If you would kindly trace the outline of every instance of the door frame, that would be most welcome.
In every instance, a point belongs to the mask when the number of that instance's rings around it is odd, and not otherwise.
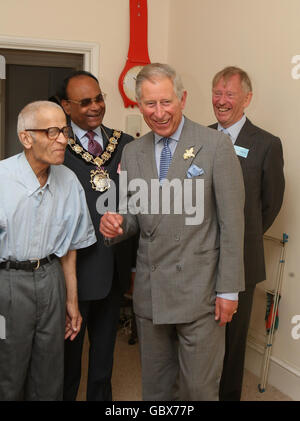
[[[83,69],[90,72],[98,78],[99,72],[99,44],[75,41],[55,40],[32,38],[28,38],[8,36],[4,36],[0,35],[0,48],[23,50],[51,52],[68,53],[79,54],[83,56]],[[3,109],[0,115],[0,127],[4,127],[1,121],[5,120],[5,110]],[[4,144],[3,146],[0,141],[0,159],[3,157]],[[4,94],[4,82],[2,85],[2,98]],[[2,135],[0,139],[4,139]]]
[[[4,36],[0,36],[0,48],[17,49],[54,52],[66,53],[81,54],[84,58],[84,70],[91,72],[97,77],[99,73],[99,44],[94,43],[80,42],[76,41],[54,40],[31,38]]]

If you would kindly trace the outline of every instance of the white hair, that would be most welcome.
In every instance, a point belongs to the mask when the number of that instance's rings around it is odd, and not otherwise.
[[[35,128],[37,121],[37,116],[42,109],[49,108],[54,108],[63,111],[62,107],[54,102],[46,101],[35,101],[26,105],[20,112],[18,116],[17,127],[17,132],[18,134],[23,131],[30,128]]]

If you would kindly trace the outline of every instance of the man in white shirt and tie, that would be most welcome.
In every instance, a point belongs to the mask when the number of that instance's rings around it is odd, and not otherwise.
[[[239,401],[241,396],[247,333],[250,320],[253,296],[256,284],[266,279],[263,243],[263,235],[272,224],[281,208],[284,190],[283,157],[282,147],[280,139],[252,124],[244,113],[252,98],[252,85],[248,74],[243,70],[237,67],[226,67],[215,75],[212,84],[212,101],[214,112],[218,122],[210,127],[226,133],[230,137],[240,162],[243,174],[245,189],[245,236],[244,245],[245,291],[240,293],[238,311],[231,323],[226,325],[226,345],[223,371],[220,384],[220,401]]]
[[[102,91],[96,77],[89,72],[81,71],[72,72],[64,81],[60,95],[62,105],[69,118],[75,137],[67,148],[64,164],[73,170],[79,179],[85,191],[86,198],[96,233],[97,243],[87,249],[82,250],[77,257],[78,295],[80,311],[83,319],[81,332],[73,342],[67,341],[65,348],[65,371],[64,400],[75,400],[80,383],[81,373],[81,360],[85,330],[87,329],[89,337],[89,366],[87,388],[87,400],[98,401],[112,401],[111,379],[115,339],[119,320],[121,299],[124,292],[129,289],[131,277],[131,268],[134,263],[134,243],[130,240],[122,245],[109,249],[104,246],[103,238],[98,229],[100,218],[96,205],[97,200],[104,190],[110,187],[110,179],[114,182],[118,191],[119,175],[119,166],[124,145],[134,139],[130,135],[105,127],[102,123],[105,112],[105,95]]]

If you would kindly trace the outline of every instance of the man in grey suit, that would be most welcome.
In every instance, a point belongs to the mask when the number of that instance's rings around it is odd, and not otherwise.
[[[121,164],[122,174],[126,173],[128,183],[124,200],[129,204],[117,213],[106,213],[101,219],[100,230],[110,243],[123,240],[140,230],[140,235],[133,297],[141,352],[143,393],[143,400],[218,400],[218,390],[224,354],[225,326],[232,318],[238,303],[236,295],[244,288],[243,272],[244,190],[241,170],[231,142],[227,136],[193,122],[182,115],[187,94],[178,75],[170,66],[158,63],[145,66],[137,76],[136,94],[139,107],[146,122],[152,131],[123,149]],[[192,203],[203,207],[203,217],[191,216]],[[140,193],[134,193],[134,185],[141,185]],[[184,206],[182,212],[177,210],[183,202]],[[174,195],[170,195],[170,184],[174,190]],[[169,199],[170,213],[166,204]]]
[[[263,243],[263,235],[272,224],[281,208],[285,186],[283,170],[283,158],[282,147],[280,139],[252,124],[246,117],[244,113],[245,108],[249,105],[252,97],[252,87],[250,79],[246,72],[236,67],[226,67],[215,75],[212,85],[212,101],[215,114],[218,122],[211,127],[228,134],[231,139],[240,162],[243,174],[245,189],[245,241],[244,246],[245,290],[239,296],[239,307],[238,314],[231,323],[226,326],[226,346],[223,371],[220,384],[220,401],[240,401],[242,385],[247,334],[249,325],[254,291],[257,283],[266,279]]]

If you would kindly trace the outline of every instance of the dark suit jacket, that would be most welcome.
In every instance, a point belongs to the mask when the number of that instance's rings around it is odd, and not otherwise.
[[[66,151],[64,164],[75,172],[85,191],[88,206],[93,223],[97,239],[97,243],[85,249],[78,250],[77,255],[77,264],[78,294],[79,300],[92,300],[101,299],[107,296],[111,289],[113,278],[117,271],[121,291],[124,292],[129,288],[131,275],[131,269],[135,256],[134,240],[131,239],[115,246],[112,248],[107,248],[104,244],[102,235],[99,231],[99,226],[101,215],[97,211],[96,206],[96,202],[101,193],[93,190],[90,181],[90,171],[95,169],[95,165],[86,162],[68,146]],[[119,141],[117,148],[108,162],[104,165],[104,169],[108,171],[110,177],[115,183],[117,187],[117,201],[118,199],[118,182],[119,176],[117,173],[118,166],[120,162],[123,148],[127,143],[134,139],[130,136],[123,133]],[[110,138],[114,130],[105,127],[104,128]],[[103,136],[104,148],[106,147],[108,142],[105,136]]]
[[[245,189],[245,230],[244,253],[245,279],[246,287],[262,281],[266,279],[263,240],[263,235],[272,224],[280,210],[283,199],[285,183],[283,169],[283,154],[281,142],[279,138],[252,124],[248,118],[240,132],[235,144],[249,150],[247,158],[238,156],[243,173]],[[217,123],[209,127],[217,129]]]

